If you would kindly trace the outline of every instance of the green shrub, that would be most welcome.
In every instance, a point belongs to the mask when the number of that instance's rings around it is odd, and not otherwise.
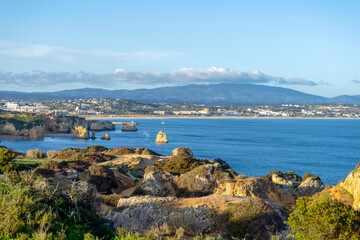
[[[85,153],[86,152],[103,152],[108,150],[109,149],[101,145],[95,145],[91,146],[89,148],[89,146],[83,149]]]
[[[13,162],[14,159],[16,154],[15,153],[15,152],[9,149],[5,148],[0,148],[0,173],[8,172],[17,168],[17,164]]]
[[[25,157],[29,159],[36,159],[45,158],[45,152],[38,149],[34,149],[36,150],[28,150],[26,153]]]
[[[5,174],[4,178],[0,178],[0,239],[84,239],[84,235],[89,232],[95,236],[100,236],[104,239],[111,239],[114,235],[111,229],[110,223],[106,220],[99,218],[96,214],[92,214],[89,208],[86,208],[82,205],[76,208],[70,199],[61,191],[48,182],[36,176],[30,171],[23,171],[19,173],[14,172]]]
[[[296,206],[290,215],[288,220],[288,224],[292,232],[297,240],[338,239],[360,239],[360,219],[359,214],[350,207],[336,200],[332,200],[328,195],[323,195],[318,198],[312,197],[299,198],[296,203]]]
[[[166,172],[168,172],[174,174],[182,174],[192,170],[193,169],[199,166],[205,164],[195,159],[186,158],[182,158],[178,156],[172,156],[167,161],[160,163],[155,164]]]

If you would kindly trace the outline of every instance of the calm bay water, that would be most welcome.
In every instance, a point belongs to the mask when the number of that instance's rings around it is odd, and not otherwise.
[[[110,148],[122,146],[131,147],[146,147],[163,155],[169,155],[175,147],[189,147],[196,157],[209,159],[220,158],[228,162],[238,173],[250,176],[261,176],[275,170],[288,171],[294,171],[300,175],[309,172],[320,176],[325,184],[335,184],[340,180],[346,177],[355,167],[360,160],[360,120],[334,119],[165,119],[165,124],[161,124],[162,119],[134,119],[138,124],[139,132],[121,132],[121,125],[117,125],[117,130],[109,132],[112,139],[108,141],[101,140],[100,136],[105,133],[97,133],[97,140],[84,140],[68,138],[46,138],[40,141],[2,141],[0,144],[15,150],[25,151],[29,149],[54,150],[69,147],[83,147],[100,144]],[[161,130],[165,131],[168,137],[169,143],[162,145],[155,144],[156,133]],[[118,119],[119,122],[128,122],[129,120]]]

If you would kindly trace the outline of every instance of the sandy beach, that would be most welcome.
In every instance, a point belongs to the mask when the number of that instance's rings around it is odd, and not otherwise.
[[[335,117],[274,117],[266,116],[262,117],[256,116],[204,116],[188,115],[190,116],[184,115],[167,115],[163,116],[159,115],[110,115],[112,116],[106,115],[82,115],[79,117],[83,117],[87,119],[101,119],[105,120],[118,119],[360,119],[360,118]]]

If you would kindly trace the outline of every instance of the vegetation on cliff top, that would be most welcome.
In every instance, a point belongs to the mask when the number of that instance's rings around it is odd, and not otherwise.
[[[6,124],[6,122],[11,123],[15,126],[16,130],[26,129],[30,129],[43,124],[41,118],[42,114],[21,113],[12,113],[0,110],[0,124]]]

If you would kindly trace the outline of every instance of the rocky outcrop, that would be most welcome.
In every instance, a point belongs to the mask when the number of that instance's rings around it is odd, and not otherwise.
[[[297,189],[300,195],[303,196],[311,196],[325,188],[324,185],[318,176],[316,176],[312,175],[304,179],[298,187]]]
[[[138,130],[135,125],[137,124],[133,123],[123,123],[122,125],[122,129],[120,130],[125,131],[138,131]]]
[[[161,131],[157,134],[157,136],[155,142],[159,144],[169,143],[168,142],[167,137],[165,132]]]
[[[194,156],[192,152],[189,148],[181,147],[177,148],[175,148],[172,152],[172,153],[174,157],[187,158],[194,158]]]
[[[76,161],[68,162],[65,164],[52,161],[42,164],[36,168],[35,173],[40,175],[45,178],[50,179],[54,185],[61,189],[65,191],[70,187],[73,181],[77,181],[86,182],[94,186],[99,193],[104,194],[121,193],[122,191],[131,187],[134,185],[134,180],[128,177],[114,169],[109,169],[106,167],[98,165],[92,165],[86,162],[82,161]]]
[[[234,179],[234,176],[229,172],[225,171],[221,169],[219,164],[207,164],[195,168],[192,170],[178,177],[175,181],[178,191],[178,196],[203,196],[208,195],[213,193],[215,189],[219,186],[220,183],[230,179]]]
[[[82,126],[75,126],[71,131],[71,132],[75,137],[85,139],[89,139],[90,137],[88,130]]]
[[[287,178],[285,174],[281,173],[279,170],[264,177],[248,177],[232,180],[225,181],[219,185],[219,186],[215,191],[216,194],[229,194],[237,196],[246,196],[257,197],[275,202],[281,203],[289,207],[293,205],[298,197],[310,196],[323,190],[324,186],[319,177],[314,175],[306,178],[299,182],[297,177],[295,180],[293,177]]]
[[[91,120],[87,120],[86,123],[87,123],[87,127],[89,131],[98,131],[111,130],[115,130],[116,128],[116,127],[112,122],[108,121]]]
[[[164,172],[163,170],[155,166],[148,166],[145,170],[145,174],[143,179],[140,184],[133,193],[136,195],[140,194],[141,195],[164,196],[175,196],[176,194],[175,187],[174,189],[174,184],[173,175],[169,173]]]
[[[360,168],[359,163],[358,165],[355,170],[354,170],[349,174],[345,180],[341,181],[338,185],[340,186],[348,192],[353,196],[353,201],[352,205],[355,210],[360,210]]]
[[[268,239],[283,227],[282,218],[279,214],[274,204],[269,204],[262,200],[257,198],[253,198],[219,195],[212,195],[207,197],[195,198],[152,197],[146,196],[139,196],[119,199],[117,209],[107,212],[103,211],[102,213],[105,217],[113,222],[115,228],[122,227],[129,230],[133,229],[142,233],[155,230],[159,236],[174,235],[177,229],[184,228],[184,234],[188,236],[195,236],[201,234],[212,236],[218,236],[226,239],[230,238],[229,233],[235,233],[237,237],[242,239],[246,236],[252,239]],[[249,211],[254,212],[254,215],[248,215]],[[243,228],[237,228],[236,224],[241,225]],[[251,230],[246,228],[257,225]]]

